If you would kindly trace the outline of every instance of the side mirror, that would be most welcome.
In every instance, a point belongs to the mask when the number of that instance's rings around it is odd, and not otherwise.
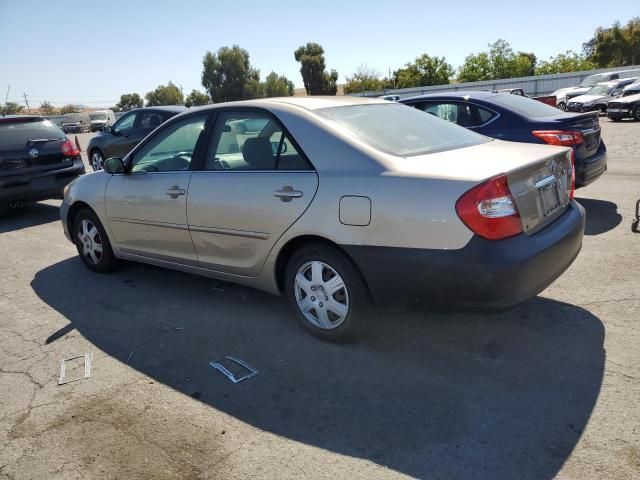
[[[125,168],[123,160],[121,158],[113,157],[104,161],[104,170],[111,175],[116,174],[121,174],[125,173]]]
[[[102,127],[102,132],[107,133],[112,133],[112,129],[111,126],[107,125]]]

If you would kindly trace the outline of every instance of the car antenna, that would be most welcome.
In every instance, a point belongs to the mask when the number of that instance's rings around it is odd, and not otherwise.
[[[10,90],[10,83],[8,86],[7,93],[5,99],[5,103],[3,111],[3,117],[6,116],[7,108],[7,103]]]

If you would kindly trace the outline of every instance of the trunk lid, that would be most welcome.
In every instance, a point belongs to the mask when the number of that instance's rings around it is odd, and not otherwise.
[[[572,149],[567,147],[501,141],[493,140],[479,145],[419,156],[398,159],[393,162],[393,175],[408,175],[429,178],[438,178],[478,183],[499,175],[506,174],[508,186],[521,218],[524,234],[532,235],[563,214],[570,202],[572,168],[571,157]]]
[[[63,154],[62,147],[67,138],[61,130],[49,121],[40,119],[40,121],[17,121],[0,123],[0,176],[9,176],[60,168],[67,166],[73,161],[73,157],[68,157]]]

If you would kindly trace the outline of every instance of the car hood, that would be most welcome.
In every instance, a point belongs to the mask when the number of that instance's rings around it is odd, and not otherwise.
[[[608,95],[581,95],[571,99],[571,102],[585,103],[589,103],[608,97]]]
[[[103,124],[107,122],[107,120],[93,120],[92,119],[91,124]]]

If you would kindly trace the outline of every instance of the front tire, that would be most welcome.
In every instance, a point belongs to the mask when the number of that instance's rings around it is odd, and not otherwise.
[[[117,266],[117,261],[105,231],[100,221],[97,216],[92,210],[85,208],[76,215],[74,222],[74,241],[78,252],[84,264],[91,270],[100,273],[106,273],[114,270]]]
[[[640,121],[640,106],[636,106],[633,112],[633,119],[636,121]]]
[[[362,330],[369,310],[369,300],[365,284],[359,272],[347,256],[337,248],[320,243],[314,243],[302,247],[293,254],[287,265],[285,273],[285,293],[293,307],[299,320],[306,329],[314,335],[325,340],[340,341],[352,339]]]
[[[560,102],[559,104],[558,102],[557,108],[563,111],[566,111],[566,103],[564,102]]]
[[[104,166],[104,156],[100,150],[95,149],[91,151],[90,160],[91,166],[94,171],[98,171],[103,170]]]

